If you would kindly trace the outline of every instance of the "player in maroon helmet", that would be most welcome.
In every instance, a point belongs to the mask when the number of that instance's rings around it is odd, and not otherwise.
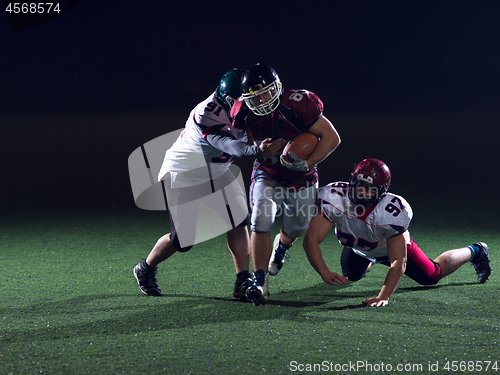
[[[427,257],[411,237],[408,230],[413,214],[411,207],[403,197],[388,192],[391,179],[391,172],[386,164],[376,159],[365,159],[355,167],[349,182],[338,182],[327,185],[319,193],[319,212],[312,220],[303,242],[307,256],[312,266],[321,276],[325,282],[335,285],[342,284],[348,280],[357,281],[366,275],[367,268],[374,263],[380,263],[389,267],[384,283],[378,295],[362,302],[369,306],[385,306],[393,294],[403,274],[423,285],[433,285],[468,262],[476,270],[478,283],[484,283],[492,272],[488,255],[488,246],[482,241],[467,247],[446,251],[433,260]],[[344,246],[341,256],[342,275],[332,272],[324,262],[320,246],[333,226],[339,242]]]

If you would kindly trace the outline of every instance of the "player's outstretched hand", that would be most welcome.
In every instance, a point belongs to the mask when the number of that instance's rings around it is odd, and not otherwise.
[[[283,155],[281,155],[280,160],[281,164],[288,168],[292,170],[303,172],[307,171],[309,168],[306,161],[301,159],[298,157],[292,152],[288,152],[288,155],[292,158],[292,162],[289,162],[284,159]]]
[[[337,273],[329,271],[329,272],[322,275],[322,279],[327,283],[334,285],[340,285],[344,284],[348,280],[345,276],[337,274]]]
[[[370,298],[361,302],[364,304],[371,307],[381,307],[386,306],[389,302],[389,300],[387,299],[382,299],[375,297],[374,298]]]
[[[266,158],[268,157],[277,156],[281,154],[283,149],[288,142],[288,141],[282,138],[279,138],[273,141],[272,142],[272,138],[267,138],[263,140],[259,146],[260,154],[261,152],[262,157]]]

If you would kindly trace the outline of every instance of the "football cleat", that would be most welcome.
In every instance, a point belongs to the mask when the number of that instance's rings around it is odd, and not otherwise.
[[[268,265],[268,271],[270,275],[276,276],[279,272],[283,266],[284,259],[289,259],[289,255],[287,254],[287,250],[280,246],[280,234],[278,233],[275,238],[273,244],[273,250],[271,258]]]
[[[259,270],[255,272],[255,275],[252,281],[252,285],[248,287],[245,293],[248,300],[252,302],[256,306],[265,305],[267,301],[267,296],[269,295],[268,286],[269,273],[264,274],[263,270]]]
[[[480,249],[479,253],[475,256],[473,260],[471,260],[470,264],[476,271],[478,279],[478,283],[485,283],[490,275],[492,270],[488,254],[488,245],[482,242],[472,244]]]
[[[157,272],[157,268],[153,268],[148,265],[144,258],[140,263],[135,266],[134,271],[134,275],[137,281],[142,293],[148,296],[161,296],[164,294],[159,287],[157,281],[156,276]]]
[[[239,299],[242,301],[247,301],[247,298],[245,293],[248,288],[252,285],[253,285],[253,281],[251,273],[247,271],[244,271],[239,273],[238,272],[237,277],[235,283],[233,295],[234,297]]]

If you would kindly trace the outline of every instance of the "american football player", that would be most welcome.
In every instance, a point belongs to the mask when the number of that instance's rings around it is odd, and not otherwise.
[[[288,162],[281,157],[269,157],[259,156],[254,164],[250,189],[251,221],[251,237],[250,242],[254,273],[253,285],[246,291],[248,297],[256,305],[266,304],[269,274],[276,275],[282,267],[287,251],[300,235],[304,234],[314,213],[315,201],[317,193],[318,175],[316,165],[329,156],[340,143],[340,137],[332,124],[323,114],[324,104],[315,93],[307,90],[284,90],[278,75],[272,67],[262,64],[256,64],[245,73],[242,80],[243,93],[231,110],[234,128],[247,131],[250,142],[257,145],[269,138],[291,140],[301,133],[310,132],[320,139],[314,151],[306,161],[289,152],[292,161]],[[284,224],[272,244],[270,233],[279,209],[284,209],[283,216]]]
[[[311,222],[303,243],[309,261],[325,282],[333,285],[342,284],[348,280],[356,282],[366,275],[367,268],[373,263],[380,263],[389,267],[384,283],[378,295],[361,302],[368,306],[386,306],[396,289],[403,273],[422,285],[433,285],[468,262],[476,270],[478,283],[485,283],[491,272],[487,245],[481,241],[463,248],[446,251],[433,260],[427,257],[414,240],[410,237],[409,228],[413,213],[411,207],[403,197],[388,192],[391,179],[391,172],[385,163],[377,159],[365,159],[356,166],[349,182],[338,182],[329,184],[319,191],[319,211]],[[342,275],[332,272],[324,262],[320,246],[333,226],[339,242],[344,246],[341,256]]]
[[[275,140],[267,139],[258,145],[247,145],[245,131],[240,131],[232,127],[229,111],[241,93],[241,79],[246,70],[234,68],[223,75],[217,88],[208,98],[198,104],[191,112],[180,135],[171,148],[167,150],[157,180],[164,183],[172,227],[172,231],[158,240],[147,257],[134,267],[134,274],[142,292],[149,296],[159,296],[164,295],[157,282],[157,266],[175,253],[189,251],[195,242],[192,238],[183,238],[180,233],[195,236],[196,204],[194,206],[195,210],[180,209],[174,217],[173,210],[178,202],[192,200],[189,194],[200,190],[200,186],[208,185],[214,189],[214,183],[224,179],[230,181],[233,177],[229,168],[235,157],[272,157],[280,154],[287,141],[281,139]],[[233,295],[237,298],[246,300],[245,292],[252,279],[249,269],[249,256],[250,252],[248,231],[249,217],[244,191],[235,191],[232,201],[243,200],[244,218],[243,222],[232,223],[233,228],[227,232],[227,243],[232,254],[237,275]],[[227,202],[223,210],[230,210]],[[204,203],[210,204],[211,199],[206,199]],[[232,220],[231,211],[228,216]]]

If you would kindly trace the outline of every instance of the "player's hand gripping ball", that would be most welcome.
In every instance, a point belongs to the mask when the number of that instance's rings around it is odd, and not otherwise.
[[[306,132],[301,134],[288,143],[283,150],[281,158],[281,163],[288,168],[293,170],[300,171],[307,171],[309,168],[305,160],[311,155],[315,148],[318,142],[318,138],[314,135]]]

